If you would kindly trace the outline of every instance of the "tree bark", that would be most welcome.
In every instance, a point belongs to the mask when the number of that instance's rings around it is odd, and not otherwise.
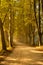
[[[2,45],[2,49],[5,50],[6,50],[6,44],[4,35],[3,24],[1,18],[0,19],[0,27],[1,35]]]
[[[13,46],[13,38],[12,29],[10,32],[10,44],[12,48]]]
[[[12,48],[13,46],[13,30],[14,32],[13,27],[14,19],[13,21],[14,17],[13,14],[14,16],[14,14],[12,10],[12,8],[11,4],[9,4],[9,8],[10,12],[9,10],[10,14],[10,44]]]
[[[38,17],[39,15],[38,19],[39,17],[39,23],[38,21],[37,22],[36,11],[36,1],[34,0],[34,10],[36,22],[37,27],[39,36],[40,45],[42,45],[41,38],[42,37],[41,34],[41,29],[40,25],[41,25],[40,13],[40,0],[38,0],[39,6],[38,4],[39,8]],[[39,24],[38,26],[38,22]]]

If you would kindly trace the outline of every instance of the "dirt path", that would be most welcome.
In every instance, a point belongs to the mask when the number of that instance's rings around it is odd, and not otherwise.
[[[1,65],[43,65],[43,52],[42,51],[40,52],[41,51],[36,51],[36,49],[32,47],[22,46],[17,46],[14,50],[12,54],[9,55],[11,56],[9,56],[4,60],[6,61],[1,62]]]

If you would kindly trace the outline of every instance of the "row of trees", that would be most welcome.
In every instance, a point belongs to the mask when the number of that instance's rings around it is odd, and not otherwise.
[[[42,13],[43,11],[43,0],[0,0],[0,28],[2,43],[2,48],[5,50],[7,50],[6,44],[7,42],[9,46],[10,43],[11,47],[13,47],[13,41],[14,37],[16,37],[20,40],[18,41],[21,41],[27,44],[28,43],[30,45],[35,45],[33,46],[41,44],[39,45],[42,45],[43,44],[42,41],[43,31],[40,29],[43,29],[41,26],[41,22],[43,17]],[[38,39],[36,38],[38,37]],[[36,36],[37,34],[37,37]]]
[[[9,41],[10,41],[10,46],[13,47],[12,43],[13,43],[13,32],[14,32],[14,19],[13,16],[14,16],[14,12],[13,12],[13,9],[11,4],[13,4],[11,1],[7,1],[7,0],[6,1],[0,1],[2,3],[0,4],[0,32],[1,32],[2,49],[6,51],[7,50],[7,46],[6,46],[7,42],[9,44]],[[8,37],[10,38],[8,39]],[[9,37],[8,34],[9,34]],[[6,4],[6,3],[8,3]],[[11,20],[11,19],[13,19]],[[3,4],[4,3],[4,4]],[[4,5],[4,6],[3,5]]]

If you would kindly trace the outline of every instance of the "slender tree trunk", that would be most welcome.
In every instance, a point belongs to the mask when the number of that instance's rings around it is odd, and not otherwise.
[[[13,12],[11,4],[9,4],[10,14],[10,44],[12,48],[13,46],[13,39],[14,27],[13,22],[14,24],[14,10]]]
[[[10,42],[12,48],[13,46],[13,38],[12,29],[10,32]]]
[[[41,0],[42,4],[42,13],[43,11],[43,0]]]
[[[41,25],[40,27],[41,23],[40,12],[40,0],[39,1],[39,31],[40,43],[42,46],[42,42],[41,37],[42,39],[41,32]]]
[[[5,50],[6,50],[6,44],[4,35],[3,24],[1,18],[0,21],[0,27],[1,35],[2,45],[2,49]]]

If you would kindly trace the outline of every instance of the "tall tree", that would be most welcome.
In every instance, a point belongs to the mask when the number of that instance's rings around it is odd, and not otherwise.
[[[0,19],[0,27],[1,35],[2,45],[2,49],[4,50],[8,50],[6,48],[6,44],[4,34],[3,24],[1,18]]]
[[[40,0],[38,0],[37,4],[38,2],[38,6],[36,3],[36,0],[34,0],[34,11],[35,15],[36,23],[38,30],[39,37],[40,43],[42,46],[42,42],[41,38],[42,36],[41,31],[41,27],[40,24],[41,26],[41,21],[40,10]],[[36,15],[38,13],[38,19]],[[38,11],[37,10],[38,7]],[[37,13],[36,13],[36,12],[37,12]]]

